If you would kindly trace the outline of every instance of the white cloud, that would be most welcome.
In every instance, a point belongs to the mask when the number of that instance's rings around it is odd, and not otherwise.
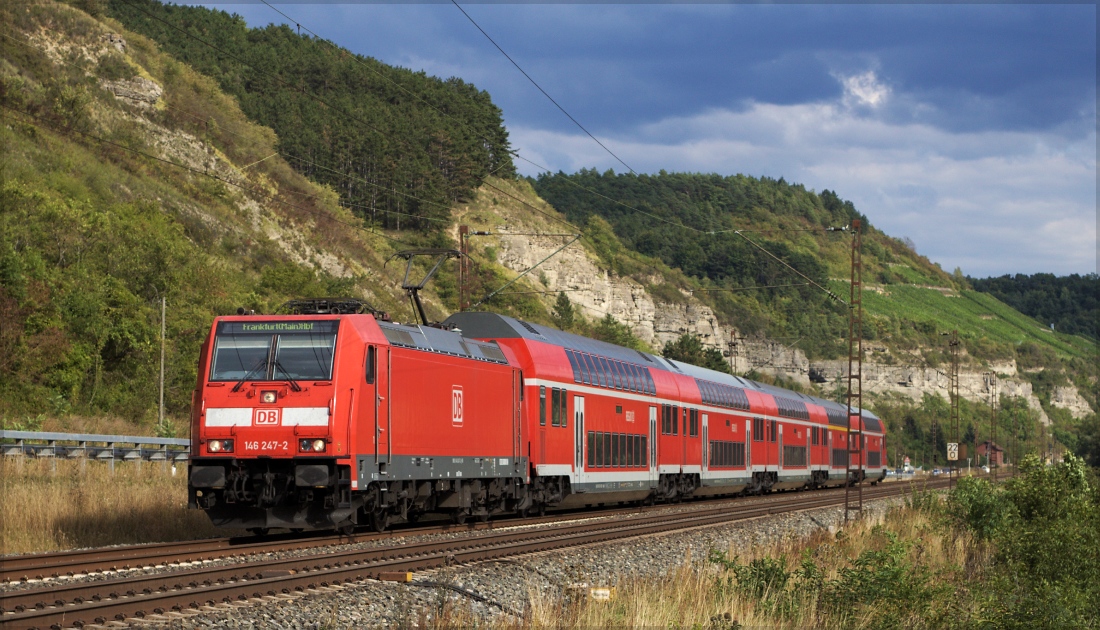
[[[844,77],[839,77],[844,88],[844,99],[846,104],[850,106],[862,105],[876,108],[885,103],[890,94],[890,89],[879,81],[874,71],[870,70],[861,74]]]
[[[879,228],[896,237],[911,236],[920,251],[949,270],[957,266],[974,276],[1021,272],[1085,273],[1096,270],[1096,136],[1093,128],[1040,133],[1001,131],[954,133],[917,123],[895,124],[856,115],[852,110],[829,103],[780,105],[756,103],[740,111],[712,110],[688,117],[670,118],[635,129],[628,139],[601,138],[602,142],[639,172],[681,171],[778,176],[819,191],[828,187],[853,202]],[[624,169],[587,137],[518,126],[509,128],[514,146],[536,162],[568,172],[584,167]],[[535,174],[537,170],[520,160],[520,172]]]

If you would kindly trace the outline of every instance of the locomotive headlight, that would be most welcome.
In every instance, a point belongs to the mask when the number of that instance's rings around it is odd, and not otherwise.
[[[261,403],[268,404],[273,404],[277,402],[277,391],[262,391],[260,399]]]
[[[209,453],[229,452],[233,452],[233,440],[210,440],[207,445],[207,449]]]
[[[322,439],[301,439],[299,443],[300,452],[324,452],[326,447],[326,442]]]

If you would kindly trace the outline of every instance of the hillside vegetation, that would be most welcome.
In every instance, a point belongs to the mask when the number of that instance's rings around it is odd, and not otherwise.
[[[154,0],[110,0],[108,13],[131,30],[155,40],[163,51],[216,81],[222,91],[235,98],[248,118],[276,131],[276,147],[301,173],[340,192],[341,203],[382,226],[437,231],[449,223],[451,203],[468,200],[486,175],[511,176],[514,172],[501,113],[487,93],[457,78],[442,80],[356,55],[322,40],[296,34],[285,24],[249,29],[241,17],[206,8],[164,4]]]
[[[1095,273],[1082,275],[1074,274],[1062,277],[1044,273],[1031,275],[1018,274],[980,279],[966,278],[976,291],[990,294],[1020,312],[1041,322],[1050,323],[1055,330],[1089,337],[1094,340],[1100,340],[1100,276]]]
[[[394,251],[411,247],[456,247],[458,222],[479,229],[557,234],[562,245],[577,232],[573,245],[611,277],[635,278],[657,303],[702,303],[713,308],[721,323],[747,334],[789,339],[812,358],[838,357],[846,350],[847,309],[730,230],[746,229],[745,236],[846,299],[850,235],[821,230],[864,220],[866,340],[904,350],[926,365],[943,363],[943,331],[958,328],[972,364],[1016,358],[1044,402],[1060,384],[1076,383],[1095,407],[1095,348],[1081,338],[1049,330],[987,294],[970,291],[962,274],[948,275],[900,241],[875,230],[853,206],[830,191],[816,193],[779,179],[678,174],[633,177],[592,171],[527,180],[512,177],[505,132],[487,94],[457,80],[444,81],[336,52],[326,43],[278,28],[252,29],[222,12],[118,0],[108,10],[158,36],[157,42],[131,31],[86,1],[93,14],[52,0],[16,0],[0,7],[0,220],[0,416],[6,426],[39,427],[43,418],[114,415],[151,426],[156,410],[160,297],[168,300],[168,414],[181,422],[188,410],[199,346],[213,317],[242,307],[269,314],[291,297],[360,296],[403,321],[414,318],[399,287],[402,265],[384,263]],[[537,270],[478,306],[642,349],[646,345],[609,312],[590,319],[568,309],[568,298],[551,292]],[[470,301],[479,302],[517,276],[499,261],[500,241],[481,236],[471,240],[474,269]],[[403,161],[382,157],[397,145],[378,146],[336,112],[321,116],[311,89],[395,126],[385,137],[401,138]],[[459,307],[455,264],[449,262],[424,294],[430,318],[440,320]],[[390,193],[351,177],[315,168],[328,160],[384,178]],[[250,62],[224,60],[190,35],[215,38]],[[499,131],[490,144],[471,140],[469,119]],[[276,57],[314,64],[315,73],[277,66]],[[430,148],[439,135],[456,138],[453,154]],[[250,76],[253,61],[276,74]],[[474,164],[462,176],[445,164]],[[398,96],[397,82],[418,98]],[[164,50],[193,59],[186,64]]]

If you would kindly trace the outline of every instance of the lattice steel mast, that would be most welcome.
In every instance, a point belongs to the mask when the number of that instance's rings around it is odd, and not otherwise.
[[[863,450],[862,387],[862,265],[861,221],[857,219],[852,221],[851,264],[851,275],[849,309],[848,388],[847,402],[848,406],[847,463],[845,494],[845,521],[849,521],[849,514],[854,511],[862,515],[863,505],[863,481],[864,473]]]

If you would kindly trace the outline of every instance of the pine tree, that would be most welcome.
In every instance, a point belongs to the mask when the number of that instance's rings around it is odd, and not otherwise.
[[[555,324],[561,330],[570,330],[573,326],[575,322],[575,310],[571,302],[564,292],[560,292],[556,300],[552,313],[552,318]]]

